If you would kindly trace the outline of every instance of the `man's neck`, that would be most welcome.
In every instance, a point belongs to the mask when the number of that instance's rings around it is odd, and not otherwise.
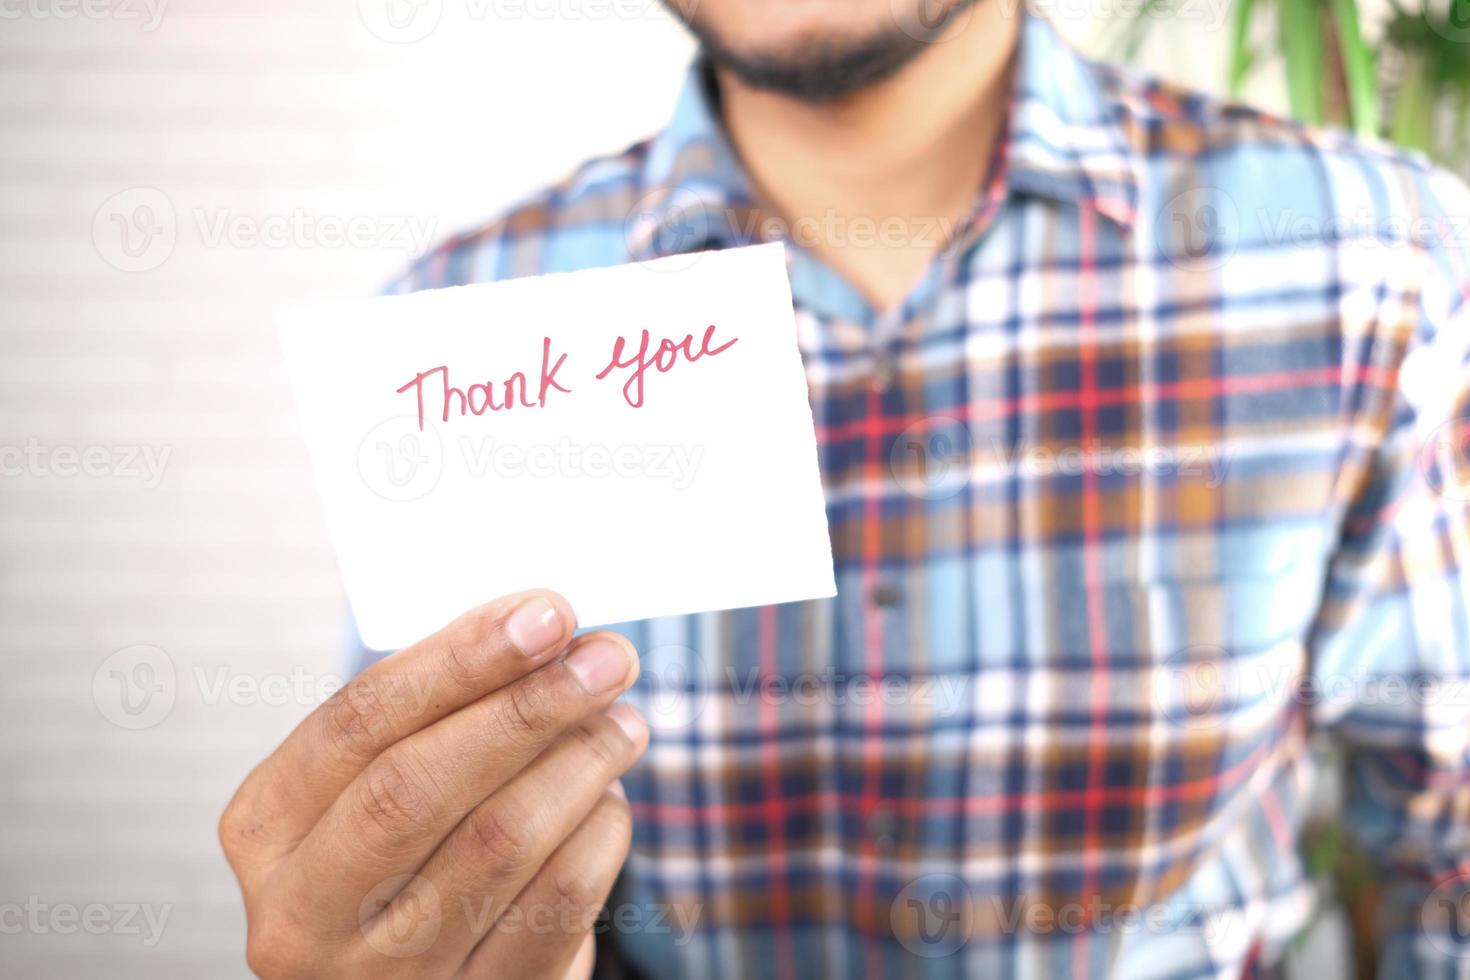
[[[892,309],[910,292],[945,241],[945,233],[972,210],[1004,120],[1020,20],[1001,3],[983,2],[975,5],[968,21],[918,57],[893,78],[831,104],[817,105],[746,87],[726,71],[717,72],[725,127],[752,180],[763,207],[783,220],[795,240],[844,275],[878,310]]]

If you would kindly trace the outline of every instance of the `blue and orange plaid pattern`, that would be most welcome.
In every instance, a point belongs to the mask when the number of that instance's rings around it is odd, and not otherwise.
[[[1027,15],[1007,130],[977,204],[900,309],[880,313],[802,247],[788,247],[801,344],[814,406],[839,586],[837,599],[626,624],[645,662],[632,699],[654,729],[648,754],[625,780],[637,829],[609,922],[625,958],[648,977],[1236,977],[1269,968],[1310,916],[1317,898],[1297,852],[1313,776],[1307,737],[1318,729],[1338,735],[1347,763],[1343,812],[1386,873],[1384,975],[1470,974],[1470,946],[1441,896],[1458,903],[1470,853],[1470,482],[1466,478],[1470,195],[1418,159],[1226,105],[1082,59],[1041,19]],[[451,241],[419,262],[395,289],[433,288],[733,246],[773,235],[719,126],[704,75],[696,66],[666,132],[615,157],[598,160],[492,225]]]

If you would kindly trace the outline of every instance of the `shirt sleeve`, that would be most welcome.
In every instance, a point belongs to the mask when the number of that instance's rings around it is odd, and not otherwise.
[[[1346,416],[1355,432],[1348,441],[1365,448],[1344,453],[1341,532],[1326,575],[1322,605],[1310,639],[1313,721],[1335,733],[1345,756],[1343,821],[1378,867],[1384,889],[1378,918],[1381,977],[1470,977],[1470,300],[1465,230],[1470,218],[1470,197],[1456,181],[1431,173],[1418,182],[1427,215],[1413,230],[1424,261],[1415,328],[1398,345],[1397,364],[1382,349],[1388,342],[1367,343],[1359,374],[1387,377],[1385,394],[1364,418],[1368,395]]]

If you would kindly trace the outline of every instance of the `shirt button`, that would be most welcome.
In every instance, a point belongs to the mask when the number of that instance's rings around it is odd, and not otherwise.
[[[874,363],[871,385],[874,391],[881,393],[889,390],[895,382],[897,374],[896,358],[891,354],[879,354]]]
[[[866,826],[876,845],[881,851],[888,852],[894,848],[897,842],[898,822],[896,817],[892,810],[884,806],[879,806],[872,811],[867,820]]]
[[[870,601],[876,606],[883,608],[892,608],[900,604],[903,598],[902,590],[897,584],[890,582],[878,582],[870,591]]]

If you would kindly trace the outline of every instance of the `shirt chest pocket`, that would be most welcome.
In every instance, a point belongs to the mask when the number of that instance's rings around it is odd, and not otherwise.
[[[1149,722],[1155,742],[1217,740],[1217,748],[1227,755],[1235,736],[1260,730],[1265,715],[1276,713],[1293,698],[1306,669],[1305,641],[1319,605],[1322,572],[1315,562],[1298,562],[1277,570],[1256,569],[1226,576],[1115,581],[1107,583],[1106,620],[1107,647],[1101,670],[1117,670],[1123,678],[1120,684],[1109,684],[1110,710],[1124,726],[1128,716]],[[1254,748],[1255,742],[1249,739],[1239,747]]]
[[[1144,576],[1119,571],[1107,572],[1052,594],[1053,611],[1033,610],[1028,622],[1029,643],[1011,694],[1031,726],[1027,745],[1043,745],[1042,753],[1095,756],[1100,741],[1106,753],[1130,753],[1138,759],[1186,745],[1224,765],[1259,748],[1273,715],[1277,719],[1295,696],[1306,669],[1305,642],[1319,605],[1324,566],[1316,551],[1301,555],[1272,551],[1259,560],[1237,562],[1228,575],[1178,573]],[[993,672],[991,659],[982,651],[975,683],[983,690]],[[999,717],[980,714],[976,723],[987,724]],[[1130,764],[1116,770],[1140,776]]]
[[[1006,868],[1016,859],[1039,868],[1095,860],[1113,868],[1108,891],[1120,900],[1176,888],[1264,786],[1286,775],[1300,728],[1295,696],[1306,666],[1303,642],[1317,610],[1322,570],[1320,560],[1305,559],[1245,566],[1231,575],[1102,576],[1086,587],[1057,596],[1051,618],[1031,621],[1031,657],[1018,669],[982,659],[973,677],[975,710],[967,717],[965,742],[954,747],[969,808],[962,832],[966,854],[978,864]],[[1047,905],[1082,900],[1068,890],[1079,881],[1058,873],[1026,884]],[[932,779],[945,780],[943,736],[934,736]]]

